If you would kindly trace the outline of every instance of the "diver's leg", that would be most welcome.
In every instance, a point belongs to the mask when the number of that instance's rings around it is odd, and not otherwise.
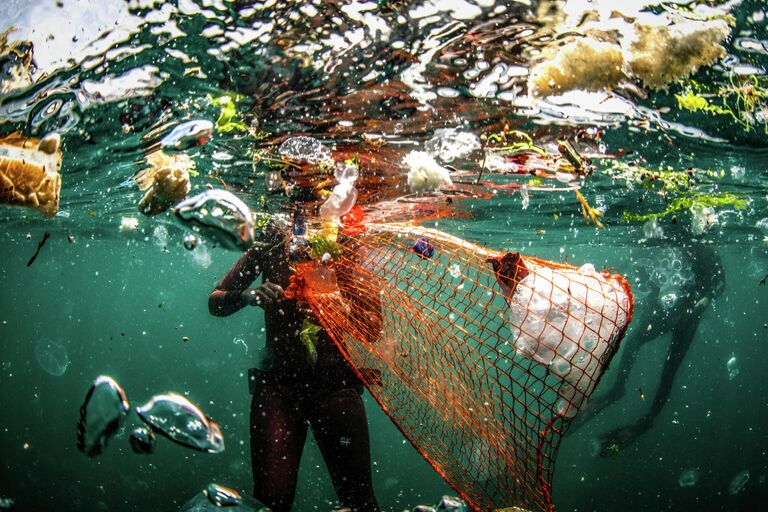
[[[600,456],[609,456],[621,450],[647,431],[666,403],[671,393],[676,374],[693,340],[699,323],[701,311],[695,311],[693,316],[680,322],[673,330],[667,359],[663,367],[660,383],[648,413],[643,416],[634,423],[613,430],[603,435],[600,439]]]
[[[356,511],[374,512],[380,510],[373,492],[371,469],[370,445],[366,415],[360,392],[353,388],[343,388],[316,397],[307,412],[315,438],[328,468],[334,487],[342,504]]]
[[[293,504],[300,462],[307,432],[307,426],[294,402],[283,395],[278,388],[260,382],[254,391],[251,407],[250,425],[251,454],[255,497],[275,512],[289,512]]]

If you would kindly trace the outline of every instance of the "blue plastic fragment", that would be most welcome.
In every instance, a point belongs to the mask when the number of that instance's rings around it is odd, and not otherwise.
[[[413,251],[421,256],[422,258],[429,259],[434,255],[434,247],[430,241],[425,237],[419,237],[416,241],[413,247]]]

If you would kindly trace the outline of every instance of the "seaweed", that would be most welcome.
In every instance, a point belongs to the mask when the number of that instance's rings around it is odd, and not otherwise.
[[[236,107],[235,100],[231,95],[224,95],[220,97],[210,99],[212,105],[221,108],[220,113],[216,123],[216,129],[218,132],[227,133],[234,131],[239,131],[248,132],[248,127],[241,119]]]
[[[341,246],[335,241],[322,235],[314,235],[309,242],[313,258],[318,259],[322,259],[325,254],[329,254],[332,260],[340,257],[343,252]]]
[[[719,208],[731,206],[737,209],[744,209],[748,204],[750,200],[742,198],[735,194],[726,192],[718,195],[698,192],[684,195],[676,198],[672,200],[664,211],[654,213],[640,214],[628,211],[624,211],[622,215],[623,220],[629,222],[644,222],[656,218],[663,218],[696,207],[706,207]]]
[[[309,362],[314,365],[317,360],[317,354],[316,347],[322,327],[305,318],[302,325],[299,335],[300,340],[306,349]]]
[[[589,205],[586,200],[580,192],[576,189],[575,193],[580,204],[582,209],[582,213],[587,224],[589,224],[590,220],[591,219],[597,227],[601,228],[605,227],[603,223],[598,219],[604,215],[600,210],[594,208]]]

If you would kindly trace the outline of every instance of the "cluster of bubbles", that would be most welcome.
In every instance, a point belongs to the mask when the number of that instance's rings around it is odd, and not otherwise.
[[[174,393],[155,395],[144,405],[136,408],[137,417],[145,424],[132,430],[129,439],[130,445],[134,452],[140,454],[148,454],[154,451],[156,439],[155,434],[159,434],[178,444],[201,451],[211,453],[220,453],[224,451],[224,440],[219,425],[204,414],[198,406],[185,397]],[[109,442],[121,428],[131,410],[125,390],[110,376],[99,376],[90,387],[80,410],[80,420],[77,427],[77,448],[91,458],[104,452]]]

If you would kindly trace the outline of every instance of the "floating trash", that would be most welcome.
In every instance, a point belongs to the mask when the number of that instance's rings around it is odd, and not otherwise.
[[[0,138],[0,198],[0,204],[28,207],[37,210],[50,218],[57,213],[59,206],[61,182],[60,172],[62,156],[60,138],[59,134],[52,134],[40,139],[28,138],[17,133]]]
[[[67,369],[69,364],[69,358],[65,346],[60,342],[51,340],[43,336],[37,343],[35,347],[35,352],[36,358],[41,368],[47,373],[53,376],[63,376]]]
[[[700,474],[697,468],[690,468],[681,472],[681,473],[678,479],[678,485],[681,487],[691,487],[695,486],[698,482]]]
[[[468,512],[468,508],[466,504],[461,500],[459,498],[447,496],[443,496],[436,508],[436,512]]]
[[[444,185],[449,186],[453,184],[449,170],[436,162],[432,156],[424,152],[414,151],[405,156],[404,163],[408,166],[407,183],[410,191],[417,194],[434,192]]]
[[[425,237],[419,237],[416,241],[413,247],[413,251],[418,254],[424,259],[430,259],[434,254],[434,247],[430,241]]]
[[[160,141],[161,148],[166,151],[183,151],[199,145],[202,145],[209,141],[213,133],[213,123],[206,120],[193,120],[181,124],[177,126],[167,135]]]
[[[446,163],[450,163],[457,159],[462,158],[473,152],[481,149],[481,143],[478,136],[470,132],[465,132],[454,129],[439,129],[435,131],[433,136],[425,145],[426,152]]]
[[[209,453],[219,453],[224,451],[224,440],[218,424],[206,417],[199,407],[183,396],[173,393],[153,396],[145,405],[137,408],[137,412],[141,419],[156,432],[181,445]]]
[[[750,478],[750,471],[745,469],[736,474],[731,481],[729,485],[728,490],[729,494],[734,495],[738,494],[742,492]]]
[[[197,237],[191,234],[189,234],[184,237],[183,241],[183,245],[185,249],[190,250],[194,250],[197,246],[198,242]]]
[[[734,353],[731,353],[730,357],[726,364],[726,368],[728,373],[729,380],[733,380],[740,372],[738,361]]]
[[[154,452],[156,437],[152,431],[144,427],[137,427],[130,434],[129,440],[131,447],[136,454],[149,454]]]
[[[115,380],[108,376],[99,376],[91,386],[80,409],[80,419],[77,426],[77,448],[89,457],[101,454],[106,447],[111,437],[117,433],[122,422],[129,410],[129,404],[125,391]]]
[[[229,507],[238,505],[243,502],[241,495],[236,490],[211,482],[203,492],[210,502],[218,507]]]
[[[284,141],[278,148],[278,152],[282,158],[293,161],[299,164],[310,164],[315,165],[332,160],[331,151],[323,145],[320,141],[314,138],[306,136],[292,137]]]
[[[167,246],[168,242],[168,230],[166,226],[162,225],[158,225],[153,229],[152,234],[152,240],[155,245],[162,248]]]
[[[194,162],[186,155],[168,155],[161,151],[156,151],[146,156],[146,162],[148,167],[138,172],[132,179],[137,184],[139,189],[146,192],[139,202],[139,211],[144,215],[153,216],[163,212],[186,197],[191,188],[189,171],[194,169]]]
[[[236,491],[220,485],[211,483],[203,492],[197,492],[193,498],[182,506],[179,512],[215,512],[224,509],[230,512],[270,512],[267,508],[250,496],[242,496]],[[217,504],[214,499],[222,500],[221,504]],[[237,501],[233,500],[236,496]]]
[[[218,189],[213,189],[194,196],[183,201],[174,207],[174,212],[181,223],[210,238],[229,250],[247,250],[254,242],[255,233],[253,216],[247,205],[232,193]]]

